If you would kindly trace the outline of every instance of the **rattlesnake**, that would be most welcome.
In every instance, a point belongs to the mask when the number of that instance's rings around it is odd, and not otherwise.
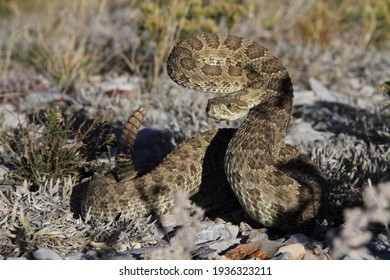
[[[291,80],[287,71],[280,61],[265,48],[250,40],[231,35],[204,34],[196,36],[185,40],[175,46],[168,57],[167,66],[168,74],[173,81],[187,88],[199,91],[228,94],[223,97],[217,97],[209,100],[206,110],[209,117],[222,120],[235,119],[248,115],[237,131],[230,129],[216,129],[201,133],[177,146],[156,169],[147,174],[140,176],[132,168],[131,159],[122,161],[125,157],[121,156],[117,158],[121,170],[129,170],[115,178],[108,176],[92,180],[87,189],[82,200],[82,216],[86,215],[89,210],[94,216],[102,213],[115,215],[126,211],[129,218],[134,219],[151,214],[159,215],[171,210],[176,190],[181,189],[192,195],[204,194],[197,197],[201,204],[204,197],[215,199],[214,204],[223,204],[225,195],[230,196],[229,183],[238,200],[246,212],[255,220],[268,227],[274,227],[287,230],[302,229],[315,223],[322,212],[327,195],[326,181],[315,164],[293,147],[282,141],[290,120],[293,98],[293,92]],[[132,135],[130,143],[134,140],[139,124],[134,131],[125,128],[121,142],[126,143],[126,132]],[[121,155],[125,155],[132,145],[123,144]],[[141,114],[138,123],[142,121],[144,114]]]

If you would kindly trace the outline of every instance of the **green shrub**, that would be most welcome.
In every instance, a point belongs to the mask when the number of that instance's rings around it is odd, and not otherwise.
[[[111,145],[115,135],[109,133],[107,129],[101,129],[103,122],[102,120],[95,120],[92,124],[88,125],[84,122],[79,128],[74,128],[74,119],[70,117],[64,118],[58,109],[52,108],[45,111],[44,116],[40,118],[35,114],[31,121],[24,124],[19,122],[19,126],[15,131],[11,131],[0,137],[0,143],[4,146],[5,150],[1,152],[1,155],[7,165],[13,170],[10,177],[20,181],[26,180],[32,183],[38,184],[48,179],[59,179],[69,176],[77,177],[81,166],[86,162],[95,159],[98,155],[107,150],[107,146]],[[92,139],[92,135],[98,131],[97,140]],[[38,125],[39,119],[41,120],[41,125]]]

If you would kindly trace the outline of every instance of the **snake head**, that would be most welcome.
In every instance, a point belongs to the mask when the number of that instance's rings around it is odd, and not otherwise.
[[[217,97],[209,100],[206,108],[206,112],[208,116],[214,119],[221,120],[235,120],[240,118],[246,115],[250,109],[247,103],[241,100],[233,99],[225,97]]]

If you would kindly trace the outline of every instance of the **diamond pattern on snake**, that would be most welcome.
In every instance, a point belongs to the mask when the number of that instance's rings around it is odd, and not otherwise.
[[[132,220],[152,214],[159,215],[169,212],[173,205],[175,192],[180,189],[188,192],[190,196],[197,196],[197,203],[202,204],[202,200],[214,199],[211,204],[223,204],[224,196],[233,193],[244,210],[255,220],[265,226],[291,231],[312,227],[321,219],[328,193],[327,182],[316,165],[294,147],[282,141],[289,125],[293,103],[293,88],[289,74],[279,59],[272,55],[268,49],[251,40],[228,34],[204,34],[189,38],[177,44],[172,50],[168,58],[167,65],[168,74],[174,82],[189,89],[217,94],[217,96],[208,100],[206,112],[209,117],[219,120],[231,120],[246,117],[238,129],[216,129],[201,133],[185,141],[173,150],[158,167],[145,175],[138,175],[132,166],[131,157],[125,158],[131,151],[135,136],[148,108],[142,107],[129,118],[128,124],[137,120],[134,126],[126,124],[121,136],[119,154],[117,158],[117,179],[110,176],[95,179],[90,182],[82,200],[82,213],[84,217],[89,210],[92,215],[127,213]]]

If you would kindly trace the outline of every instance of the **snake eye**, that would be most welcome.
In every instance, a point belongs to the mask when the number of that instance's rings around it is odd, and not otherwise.
[[[227,103],[227,107],[229,110],[232,106],[232,103],[230,102]]]

